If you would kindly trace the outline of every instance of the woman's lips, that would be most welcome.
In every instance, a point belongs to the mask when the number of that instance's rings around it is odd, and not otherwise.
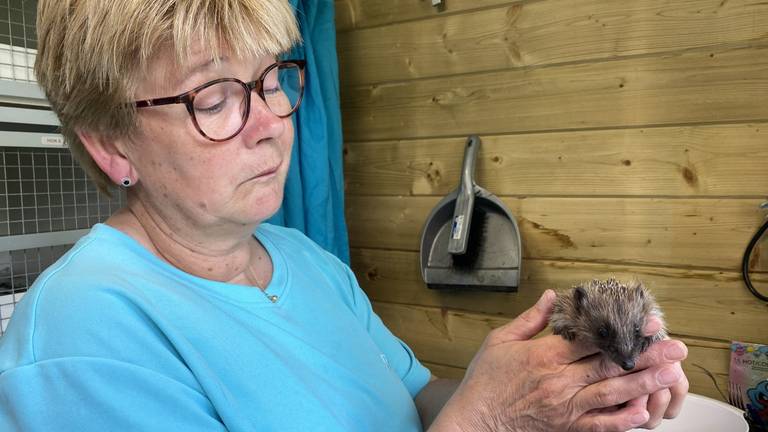
[[[273,175],[277,172],[278,168],[276,167],[264,171],[255,177],[258,178],[267,177]]]
[[[279,169],[281,164],[278,164],[273,167],[264,170],[259,173],[253,177],[249,179],[249,181],[254,180],[258,181],[261,180],[267,180],[275,176]]]

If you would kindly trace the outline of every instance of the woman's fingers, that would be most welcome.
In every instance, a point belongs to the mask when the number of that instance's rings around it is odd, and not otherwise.
[[[682,381],[669,388],[671,399],[664,414],[664,418],[670,419],[676,417],[681,411],[684,399],[688,392],[689,386],[689,382],[685,376]]]
[[[535,339],[542,344],[541,348],[547,358],[551,358],[555,362],[559,364],[572,366],[575,362],[584,361],[588,359],[597,358],[598,356],[591,357],[600,350],[590,344],[569,342],[560,336],[554,335],[550,335]]]
[[[679,363],[656,366],[631,374],[607,379],[585,387],[575,395],[573,401],[578,412],[586,412],[596,409],[617,405],[634,399],[644,395],[652,394],[681,382],[686,378]]]
[[[613,431],[622,432],[642,425],[648,422],[649,415],[645,408],[645,400],[641,397],[621,408],[615,409],[602,409],[589,412],[583,415],[573,424],[571,429],[577,431]]]
[[[651,314],[646,316],[645,326],[644,324],[643,334],[646,336],[651,336],[657,334],[663,327],[663,322],[658,316]]]
[[[647,410],[650,416],[648,422],[643,425],[643,427],[651,429],[656,427],[661,423],[671,399],[671,393],[669,389],[664,389],[648,396],[647,403]]]
[[[627,406],[630,407],[636,407],[644,409],[647,411],[647,407],[648,403],[649,395],[643,395],[639,397],[638,397],[627,402]]]
[[[682,342],[675,340],[664,340],[653,344],[638,358],[635,368],[631,371],[625,371],[618,365],[611,361],[604,355],[593,356],[574,363],[570,367],[572,373],[585,384],[592,384],[610,378],[624,375],[656,365],[681,361],[687,357],[687,348]]]

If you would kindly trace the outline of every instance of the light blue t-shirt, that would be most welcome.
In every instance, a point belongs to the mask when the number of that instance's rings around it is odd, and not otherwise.
[[[107,225],[98,224],[55,264],[42,274],[16,308],[5,335],[0,339],[0,431],[375,431],[417,431],[421,429],[413,398],[429,380],[430,372],[417,361],[411,350],[382,324],[348,267],[296,230],[262,224],[255,234],[271,255],[275,273],[265,292],[253,287],[211,281],[192,276],[160,260],[127,235]]]

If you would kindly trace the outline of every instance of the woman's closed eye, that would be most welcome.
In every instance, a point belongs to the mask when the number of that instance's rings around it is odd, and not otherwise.
[[[263,92],[265,96],[273,96],[279,94],[282,90],[279,84],[275,84],[274,86],[268,87],[263,88]]]
[[[220,83],[207,88],[199,93],[195,98],[194,103],[194,107],[196,114],[209,115],[214,115],[219,113],[225,109],[229,104],[234,96],[233,93],[231,83]]]
[[[216,102],[207,102],[203,104],[195,104],[195,109],[196,113],[206,115],[214,115],[222,111],[227,104],[228,98],[224,97],[220,101]]]
[[[273,96],[281,92],[281,87],[279,78],[278,73],[278,68],[273,68],[264,77],[262,84],[262,91],[265,96]]]

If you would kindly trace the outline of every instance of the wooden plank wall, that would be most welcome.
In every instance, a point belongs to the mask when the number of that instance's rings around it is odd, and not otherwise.
[[[639,277],[652,288],[664,309],[672,335],[687,342],[691,355],[684,365],[694,392],[720,398],[715,382],[726,392],[731,339],[768,344],[768,306],[750,295],[741,281],[739,266],[745,245],[766,216],[758,207],[768,193],[768,3],[748,0],[447,0],[440,11],[427,0],[336,0],[345,148],[347,211],[354,269],[380,316],[437,375],[459,377],[487,333],[530,306],[546,288],[563,288],[592,277]],[[522,232],[524,261],[521,285],[518,294],[430,291],[421,282],[418,260],[419,234],[430,209],[457,185],[465,137],[473,132],[482,136],[477,182],[502,198],[516,216]],[[752,262],[756,284],[768,291],[768,260],[757,253]]]

